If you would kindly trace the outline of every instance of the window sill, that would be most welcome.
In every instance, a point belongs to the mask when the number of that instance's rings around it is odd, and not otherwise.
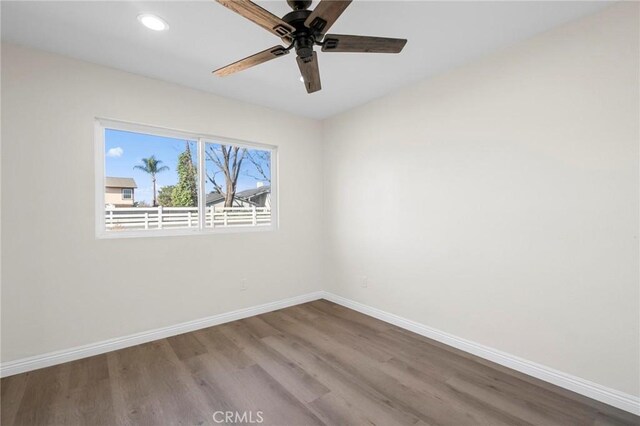
[[[176,229],[156,230],[134,231],[111,232],[107,231],[97,232],[96,239],[117,239],[140,238],[170,237],[177,236],[191,236],[214,235],[224,234],[247,233],[274,232],[278,229],[274,224],[269,226],[261,226],[257,227],[249,226],[242,226],[222,228],[212,229]]]

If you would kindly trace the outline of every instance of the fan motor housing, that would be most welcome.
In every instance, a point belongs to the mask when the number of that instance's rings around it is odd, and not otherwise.
[[[283,20],[295,28],[295,32],[291,36],[293,39],[293,45],[298,56],[304,60],[312,58],[313,52],[313,47],[315,43],[317,35],[315,31],[309,28],[304,25],[305,21],[312,12],[305,9],[299,9],[289,13],[282,18]],[[291,38],[287,41],[291,42]]]
[[[299,32],[307,32],[310,30],[304,24],[307,18],[312,12],[308,10],[295,10],[288,13],[281,19],[286,22],[292,26],[296,29],[296,33]]]

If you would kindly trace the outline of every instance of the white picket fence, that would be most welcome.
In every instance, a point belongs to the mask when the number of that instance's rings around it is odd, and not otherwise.
[[[134,207],[130,208],[116,207],[105,209],[105,221],[106,229],[114,231],[125,230],[195,228],[199,227],[199,215],[197,207],[164,207],[160,206],[151,208],[140,208]],[[271,224],[271,212],[269,207],[212,207],[205,208],[205,227],[211,228],[247,226],[267,226]]]

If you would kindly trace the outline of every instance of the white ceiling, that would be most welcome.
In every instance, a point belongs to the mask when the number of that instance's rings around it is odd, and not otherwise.
[[[355,0],[329,32],[407,38],[408,44],[400,55],[331,53],[319,53],[323,91],[308,95],[300,81],[294,54],[289,55],[226,78],[212,77],[211,70],[280,43],[278,38],[213,1],[114,2],[76,1],[65,2],[1,1],[1,32],[3,40],[54,52],[127,71],[314,118],[324,118],[381,96],[399,87],[405,86],[605,7],[607,3],[588,1],[549,1],[527,2],[513,1],[481,2],[373,1]],[[160,33],[141,27],[136,18],[141,12],[158,14],[170,24],[170,30]],[[281,17],[290,10],[284,0],[257,2]]]

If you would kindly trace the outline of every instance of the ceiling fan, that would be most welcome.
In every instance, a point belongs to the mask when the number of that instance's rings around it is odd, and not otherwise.
[[[277,45],[216,70],[212,73],[218,76],[226,76],[288,54],[294,48],[297,55],[296,59],[308,94],[321,90],[321,85],[317,55],[313,49],[316,44],[325,52],[399,53],[408,40],[404,39],[349,35],[325,34],[349,5],[352,0],[321,0],[314,10],[308,10],[312,0],[286,0],[293,11],[280,18],[249,0],[215,0],[219,3],[253,22],[282,39],[288,46]]]

